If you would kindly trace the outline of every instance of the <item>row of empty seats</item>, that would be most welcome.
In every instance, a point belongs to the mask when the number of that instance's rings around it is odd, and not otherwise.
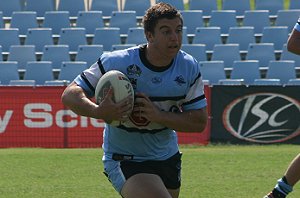
[[[183,50],[192,55],[199,61],[213,61],[217,60],[224,61],[224,66],[229,69],[233,67],[232,66],[234,61],[247,60],[259,60],[259,67],[268,67],[269,61],[284,60],[291,60],[295,61],[295,66],[297,70],[300,70],[300,56],[294,54],[288,51],[285,43],[283,46],[282,51],[277,58],[274,52],[274,43],[250,43],[247,51],[244,55],[240,52],[238,44],[215,44],[212,51],[209,55],[206,50],[206,46],[203,44],[183,44],[182,47]]]
[[[0,0],[0,11],[3,11],[5,17],[10,17],[13,11],[36,11],[39,16],[44,16],[45,11],[69,11],[72,16],[77,16],[78,11],[98,10],[102,10],[105,16],[110,16],[112,11],[132,10],[136,11],[138,16],[144,15],[146,9],[155,3],[162,1],[169,3],[181,10],[203,10],[204,15],[210,15],[212,10],[217,10],[219,9],[217,0],[189,0],[186,7],[183,0],[157,0],[153,1],[149,0],[127,0],[123,1],[113,0],[96,0],[86,1],[90,4],[86,4],[84,0],[61,0],[57,1],[53,0]],[[275,15],[278,10],[282,10],[285,8],[284,4],[284,0],[255,0],[254,7],[255,10],[270,10],[271,14]],[[251,5],[250,0],[238,0],[238,4],[236,0],[223,0],[220,9],[225,10],[237,10],[238,15],[242,15],[247,10],[251,10]],[[300,4],[298,0],[290,0],[288,9],[300,9]]]
[[[215,46],[209,62],[206,55],[205,45],[201,44],[193,45],[193,44],[181,46],[183,50],[193,55],[201,64],[205,63],[209,65],[216,62],[222,63],[222,72],[226,78],[230,78],[234,72],[234,69],[236,62],[254,62],[258,66],[257,71],[262,78],[271,78],[268,74],[271,64],[282,62],[289,62],[289,66],[283,67],[284,71],[288,67],[292,67],[294,71],[294,75],[293,78],[298,78],[297,73],[300,73],[300,57],[287,51],[285,44],[283,51],[279,60],[276,60],[274,53],[274,48],[273,43],[262,43],[258,44],[254,43],[249,45],[248,53],[243,61],[241,58],[238,44],[225,44],[215,45]],[[44,72],[51,76],[53,76],[54,80],[73,80],[74,75],[70,74],[70,77],[66,78],[66,75],[61,76],[64,66],[66,62],[72,63],[76,63],[80,62],[86,68],[95,62],[103,52],[103,47],[100,45],[80,45],[77,52],[75,59],[72,61],[70,57],[69,47],[66,45],[46,45],[40,60],[37,60],[33,45],[12,45],[10,51],[7,61],[1,61],[3,64],[8,63],[13,64],[15,68],[15,73],[18,73],[18,79],[28,79],[28,65],[35,63],[36,67],[41,67],[40,73],[44,69],[39,65],[47,65],[51,70],[45,69]],[[9,77],[4,73],[7,71],[0,67],[1,72],[4,77]],[[245,74],[248,74],[248,69],[245,69]],[[0,77],[0,81],[7,83],[9,81],[3,81]],[[77,75],[81,71],[76,70]],[[286,80],[281,82],[286,84]],[[285,66],[283,63],[279,66]],[[286,74],[286,72],[281,72],[282,74]],[[215,83],[215,81],[211,81],[211,83]],[[207,75],[203,74],[204,78]]]
[[[183,44],[181,49],[194,56],[199,61],[223,60],[226,68],[231,68],[234,60],[250,60],[254,59],[259,61],[261,67],[267,67],[269,60],[294,60],[296,67],[300,67],[300,57],[287,51],[286,44],[282,44],[282,49],[280,55],[277,54],[273,43],[249,43],[247,51],[241,51],[239,45],[240,44],[215,44],[212,50],[208,51],[205,44]],[[61,61],[85,61],[89,65],[95,62],[100,55],[105,51],[102,45],[78,45],[76,51],[71,51],[69,46],[64,44],[59,45],[44,45],[42,52],[37,52],[34,45],[10,45],[7,56],[0,56],[0,61],[18,61],[19,65],[18,69],[23,69],[27,61],[53,61],[54,68],[58,68]],[[134,46],[136,44],[130,44],[126,45],[113,45],[111,51],[122,49]],[[0,44],[0,53],[2,52],[2,48]]]
[[[17,68],[21,71],[25,69],[27,62],[32,61],[51,61],[53,69],[59,70],[62,62],[67,61],[84,61],[89,66],[97,61],[100,56],[103,52],[103,45],[82,45],[78,46],[78,50],[77,50],[75,58],[70,57],[69,45],[45,45],[43,52],[39,58],[35,51],[35,46],[31,45],[10,45],[10,51],[7,60],[2,60],[0,56],[0,61],[17,61]],[[0,47],[0,53],[1,51],[1,45]]]
[[[71,51],[77,51],[78,45],[88,45],[92,44],[95,45],[102,44],[105,51],[111,51],[112,45],[127,44],[137,44],[146,43],[146,39],[144,35],[144,29],[140,27],[133,28],[129,28],[127,35],[124,42],[120,33],[120,28],[115,28],[97,28],[94,33],[92,37],[87,36],[86,33],[85,28],[62,28],[59,37],[55,37],[52,33],[51,28],[29,28],[25,37],[20,36],[18,28],[0,29],[0,43],[3,52],[9,52],[9,47],[12,45],[35,45],[37,52],[42,52],[45,45],[64,44],[68,45]]]
[[[18,70],[18,61],[0,61],[0,80],[2,85],[10,85],[11,81],[15,82],[21,80],[30,80],[30,82],[34,81],[34,84],[39,85],[44,85],[48,81],[53,81],[58,80],[66,82],[71,82],[79,74],[85,69],[87,68],[86,62],[78,61],[61,62],[60,72],[56,78],[53,71],[52,62],[50,61],[30,61],[26,63],[25,70],[23,78],[20,77]]]
[[[234,61],[233,64],[232,70],[229,77],[226,76],[224,69],[224,61],[200,61],[201,72],[202,74],[202,78],[207,81],[210,85],[220,84],[228,79],[233,81],[228,81],[232,83],[232,82],[249,85],[257,84],[264,85],[270,84],[271,85],[278,85],[295,84],[300,85],[300,79],[297,80],[296,76],[295,63],[296,62],[288,60],[278,61],[270,61],[267,69],[265,78],[262,78],[259,65],[259,61],[255,60],[247,60],[245,61]]]
[[[0,10],[0,28],[19,28],[20,34],[26,34],[28,28],[47,27],[52,28],[53,34],[59,34],[61,28],[72,27],[82,27],[86,28],[86,34],[94,34],[95,28],[108,27],[119,27],[122,34],[126,34],[129,27],[137,27],[141,25],[135,16],[137,16],[135,11],[112,11],[110,20],[106,23],[104,22],[102,11],[80,11],[77,13],[77,17],[75,21],[71,21],[69,11],[46,11],[43,21],[39,21],[37,17],[37,12],[33,11],[23,11],[13,12],[10,21],[6,24],[3,18],[3,14]],[[262,33],[263,27],[270,26],[287,26],[289,31],[292,29],[300,14],[300,9],[296,10],[279,10],[277,14],[276,20],[272,21],[270,19],[270,14],[269,10],[247,10],[242,20],[237,20],[236,10],[213,10],[211,16],[208,21],[203,20],[203,10],[190,10],[182,11],[182,15],[184,20],[184,26],[186,26],[188,34],[193,34],[196,27],[220,27],[222,33],[228,33],[229,27],[249,26],[253,26],[255,33]]]
[[[274,61],[269,62],[265,78],[263,78],[261,74],[258,60],[248,60],[244,61],[234,61],[230,77],[226,76],[224,61],[199,61],[203,80],[208,81],[212,85],[219,84],[227,79],[240,80],[243,84],[250,85],[257,83],[284,85],[294,83],[299,85],[300,79],[296,80],[295,62],[290,60]],[[69,62],[62,62],[59,74],[57,78],[55,78],[51,61],[29,61],[26,65],[24,76],[21,80],[27,80],[34,81],[38,85],[43,85],[48,81],[52,81],[57,80],[70,82],[82,71],[87,68],[86,62],[75,61]],[[0,61],[0,80],[3,85],[7,85],[11,83],[11,81],[20,80],[20,77],[18,71],[18,63],[15,61]]]
[[[29,28],[27,31],[26,36],[22,37],[19,33],[18,28],[0,29],[0,44],[2,47],[2,51],[8,52],[11,45],[36,45],[36,51],[42,51],[44,46],[44,45],[59,44],[65,44],[69,45],[71,51],[77,51],[78,45],[95,44],[99,44],[103,45],[105,51],[111,51],[112,45],[127,44],[139,44],[146,43],[146,39],[144,35],[144,29],[141,27],[129,28],[126,38],[121,36],[120,29],[121,28],[116,27],[112,28],[96,28],[94,32],[93,36],[87,36],[85,28],[62,28],[58,37],[54,36],[51,28]],[[256,37],[254,31],[254,27],[230,27],[228,35],[226,37],[222,36],[220,27],[196,27],[193,38],[188,36],[186,28],[183,29],[183,44],[205,44],[207,49],[208,50],[212,50],[215,44],[233,44],[235,43],[240,45],[240,50],[247,50],[249,43],[274,43],[275,50],[282,50],[282,47],[287,41],[289,34],[288,28],[285,26],[276,26],[268,27],[263,27],[263,32],[260,37]]]
[[[24,6],[17,12],[12,11],[10,17],[1,11],[1,0],[0,1],[0,23],[0,50],[2,55],[0,59],[5,63],[13,62],[17,64],[18,78],[10,81],[3,81],[4,84],[12,84],[19,81],[26,83],[34,81],[38,85],[60,80],[64,83],[72,81],[75,76],[68,77],[61,74],[67,62],[85,63],[85,68],[95,62],[102,52],[125,48],[146,42],[140,22],[140,15],[136,9],[125,9],[125,4],[131,0],[126,0],[123,7],[104,14],[102,9],[83,9],[71,10],[62,4],[69,1],[61,0],[52,12],[46,9],[41,15],[35,9],[29,10],[26,7],[31,0],[23,0]],[[240,82],[235,75],[236,69],[233,69],[236,62],[257,62],[259,75],[251,82],[244,79],[245,84],[259,83],[265,80],[269,82],[272,77],[268,75],[270,62],[279,61],[293,61],[295,76],[290,79],[295,79],[300,70],[299,68],[300,62],[297,56],[286,51],[286,43],[289,34],[300,14],[300,10],[288,10],[278,9],[276,13],[269,9],[259,9],[251,10],[247,8],[242,12],[236,8],[223,7],[231,1],[223,0],[222,10],[218,10],[212,7],[208,18],[206,10],[191,9],[181,11],[184,18],[183,41],[182,49],[193,55],[202,64],[218,62],[222,62],[225,78],[218,79],[219,84],[225,79]],[[40,65],[51,65],[50,74],[46,77],[35,79],[30,74],[39,72],[32,72],[32,65]],[[272,78],[271,82],[281,84],[288,84],[287,80]],[[144,4],[144,1],[133,0],[134,4]],[[174,5],[181,1],[173,0],[168,2]],[[216,80],[211,80],[209,84],[216,84]],[[56,55],[49,55],[51,51],[55,51]],[[248,1],[240,1],[241,6]],[[190,9],[193,1],[189,0]],[[92,0],[95,6],[97,0]],[[5,35],[12,36],[8,39]],[[84,69],[77,71],[77,74]],[[77,3],[72,0],[72,4]],[[105,2],[114,2],[105,0]],[[276,17],[270,16],[276,14]]]

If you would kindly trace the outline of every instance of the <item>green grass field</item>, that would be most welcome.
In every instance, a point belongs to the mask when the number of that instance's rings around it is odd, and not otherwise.
[[[207,146],[186,146],[181,148],[183,155],[183,162],[181,198],[261,198],[266,193],[271,190],[278,178],[282,176],[289,163],[299,151],[299,146],[294,145],[250,146],[214,145]],[[106,178],[102,173],[103,166],[101,161],[102,151],[99,147],[99,149],[0,149],[0,197],[7,198],[116,198],[119,197]],[[300,198],[300,185],[296,185],[294,191],[288,198]]]

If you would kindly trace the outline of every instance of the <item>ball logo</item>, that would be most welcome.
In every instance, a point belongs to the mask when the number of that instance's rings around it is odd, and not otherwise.
[[[271,143],[282,142],[292,138],[300,134],[300,106],[299,101],[285,95],[274,93],[255,93],[238,98],[229,104],[224,110],[222,119],[225,127],[231,134],[240,139],[252,142],[261,143]]]

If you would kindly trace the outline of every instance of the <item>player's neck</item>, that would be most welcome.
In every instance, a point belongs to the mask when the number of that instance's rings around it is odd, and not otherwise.
[[[153,65],[157,67],[163,67],[170,66],[168,65],[172,62],[173,58],[170,58],[163,55],[157,50],[153,47],[146,46],[145,51],[145,56],[148,61],[149,62]]]

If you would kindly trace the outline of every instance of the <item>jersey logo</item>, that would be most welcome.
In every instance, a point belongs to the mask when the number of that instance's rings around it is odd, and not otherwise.
[[[180,86],[186,83],[186,82],[183,76],[181,75],[180,75],[176,77],[174,81]]]
[[[151,78],[153,79],[151,80],[153,84],[160,84],[162,81],[163,80],[159,77],[153,77],[155,78]]]
[[[139,66],[138,66],[134,64],[133,65],[129,65],[127,68],[127,74],[129,75],[133,75],[137,77],[141,76],[142,71]]]

